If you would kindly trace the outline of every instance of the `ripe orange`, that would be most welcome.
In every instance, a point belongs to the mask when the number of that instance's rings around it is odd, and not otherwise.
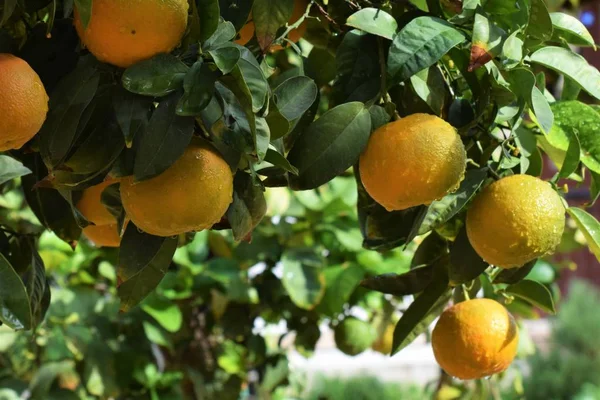
[[[100,247],[119,247],[121,239],[119,235],[117,223],[105,225],[90,225],[83,229],[83,233],[95,246]]]
[[[250,16],[248,21],[239,32],[239,37],[235,42],[241,45],[246,45],[251,40],[255,33],[255,25],[252,20],[252,16]],[[303,16],[306,11],[308,4],[308,0],[295,0],[292,14],[288,22],[288,26],[295,23]],[[299,27],[289,32],[288,39],[293,42],[296,43],[303,37],[307,29],[307,21],[303,21]],[[271,51],[281,50],[283,47],[280,45],[272,45],[270,48]]]
[[[0,152],[20,148],[40,130],[46,118],[48,110],[48,97],[44,87],[37,73],[31,68],[27,62],[10,54],[0,54]]]
[[[99,60],[121,67],[128,67],[140,61],[150,58],[159,53],[167,53],[173,50],[181,40],[186,30],[188,18],[188,0],[93,0],[91,19],[88,26],[84,29],[79,12],[75,8],[75,26],[82,41],[87,47]]]
[[[565,209],[560,197],[550,184],[530,175],[513,175],[499,180],[488,186],[476,197],[467,213],[466,227],[470,242],[478,254],[488,263],[504,268],[519,267],[534,259],[552,252],[560,244],[565,224]]]
[[[359,162],[359,169],[362,182],[370,196],[389,211],[399,210],[430,203],[457,189],[464,176],[466,165],[466,153],[460,137],[452,126],[436,116],[425,114],[414,114],[383,126],[372,134]]]
[[[518,328],[513,317],[504,306],[494,300],[486,299],[475,299],[456,304],[442,313],[432,333],[432,344],[435,357],[440,366],[449,374],[461,379],[477,379],[492,375],[506,370],[516,356],[518,341]]]
[[[235,42],[236,43],[240,45],[244,46],[251,40],[254,35],[255,31],[255,27],[254,22],[250,19],[252,18],[250,15],[248,22],[242,27],[238,33],[239,37]]]
[[[110,179],[85,190],[77,204],[77,207],[86,219],[96,225],[104,225],[113,224],[116,222],[115,218],[101,202],[101,196],[103,191],[109,186],[117,182],[116,180]]]
[[[183,155],[168,169],[160,175],[151,179],[135,183],[133,177],[126,177],[121,184],[121,198],[127,215],[136,226],[150,234],[166,237],[193,231],[199,231],[209,228],[221,219],[232,201],[233,187],[233,178],[231,169],[210,143],[199,139],[194,139]]]
[[[295,0],[294,5],[294,9],[291,17],[289,21],[288,20],[288,25],[291,25],[295,23],[303,16],[306,11],[308,4],[308,0]],[[287,38],[293,43],[297,43],[304,35],[307,29],[308,24],[306,20],[299,25],[299,27],[290,31]],[[287,46],[287,42],[284,42],[283,47],[280,45],[272,45],[270,48],[271,51],[277,51],[282,49]]]

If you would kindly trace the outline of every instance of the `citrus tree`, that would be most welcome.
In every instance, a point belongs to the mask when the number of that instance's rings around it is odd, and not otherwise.
[[[281,343],[270,343],[256,324],[285,322],[297,349],[306,355],[314,349],[324,323],[332,327],[338,349],[353,356],[371,347],[396,355],[441,316],[432,337],[435,357],[447,374],[473,380],[504,371],[515,357],[519,332],[512,314],[530,316],[533,308],[555,313],[555,300],[547,279],[534,279],[537,260],[555,251],[563,235],[566,211],[584,235],[591,251],[600,257],[600,224],[581,207],[569,207],[564,198],[568,185],[591,181],[589,205],[600,195],[599,111],[600,73],[572,48],[596,45],[580,21],[541,0],[430,0],[424,1],[310,0],[139,0],[4,0],[0,5],[0,183],[0,321],[12,329],[31,331],[17,336],[0,363],[19,384],[26,382],[33,398],[112,398],[237,398],[243,387],[268,398],[289,374]],[[540,179],[545,161],[557,168],[549,182]],[[355,316],[356,306],[366,311],[369,320]]]

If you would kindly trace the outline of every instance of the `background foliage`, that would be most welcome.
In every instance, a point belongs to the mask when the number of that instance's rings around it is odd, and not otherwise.
[[[6,386],[20,392],[26,387],[35,398],[234,398],[243,390],[269,397],[287,378],[288,368],[281,338],[266,337],[260,325],[284,322],[297,350],[307,355],[313,350],[324,324],[335,329],[338,348],[353,355],[369,347],[388,324],[397,322],[392,352],[398,352],[426,329],[453,296],[456,302],[483,289],[484,296],[499,299],[517,316],[535,316],[534,308],[555,312],[554,268],[536,261],[515,270],[501,271],[481,261],[468,242],[463,225],[465,210],[474,195],[493,180],[516,172],[540,176],[545,158],[558,168],[551,182],[562,192],[565,178],[573,185],[592,179],[590,205],[600,195],[600,155],[597,144],[600,115],[592,103],[600,99],[600,74],[569,46],[596,46],[584,26],[570,14],[556,13],[543,0],[491,1],[311,1],[306,9],[307,34],[299,44],[287,42],[287,13],[268,13],[271,1],[192,0],[189,27],[181,46],[172,54],[161,54],[124,70],[100,63],[81,47],[71,20],[73,4],[88,16],[92,1],[3,0],[1,7],[0,51],[20,55],[38,72],[51,98],[48,118],[38,137],[21,150],[0,155],[0,322],[26,333],[3,332],[9,344],[0,359]],[[128,225],[120,250],[93,249],[79,236],[88,222],[74,207],[82,190],[111,176],[146,180],[163,172],[180,156],[194,135],[210,139],[236,173],[234,203],[214,230],[172,238],[155,238]],[[372,131],[386,122],[417,112],[426,112],[446,119],[459,131],[469,155],[468,170],[459,190],[430,205],[388,213],[368,196],[353,168]],[[600,225],[581,207],[567,210],[595,255],[600,256]],[[245,48],[232,42],[252,11],[257,34]],[[117,187],[103,196],[108,207],[123,219]],[[370,325],[351,319],[355,306],[364,309]],[[286,45],[285,50],[268,51],[272,44]],[[562,92],[553,90],[558,79],[565,84]]]

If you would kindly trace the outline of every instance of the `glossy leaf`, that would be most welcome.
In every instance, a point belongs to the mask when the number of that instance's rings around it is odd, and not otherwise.
[[[434,202],[430,205],[428,210],[419,229],[419,234],[424,234],[448,221],[462,210],[466,204],[470,201],[481,186],[487,175],[487,169],[481,169],[467,170],[465,177],[457,191],[447,195],[443,198]]]
[[[234,38],[236,34],[236,30],[234,26],[229,22],[224,22],[219,24],[214,33],[203,44],[203,50],[208,51],[214,50],[229,42]]]
[[[182,87],[184,78],[189,68],[174,56],[169,54],[159,54],[148,60],[142,61],[130,67],[123,73],[122,80],[123,86],[130,92],[142,95],[158,97],[164,96],[181,88]]]
[[[472,246],[468,238],[466,229],[463,228],[458,235],[450,248],[450,255],[449,278],[453,285],[468,283],[480,276],[490,265],[480,257]]]
[[[549,14],[550,15],[554,29],[553,41],[557,41],[558,38],[563,39],[568,43],[580,46],[589,46],[596,47],[594,39],[582,22],[576,18],[568,14],[559,12]]]
[[[422,333],[427,330],[432,321],[441,313],[450,297],[451,292],[448,287],[448,277],[441,271],[435,274],[433,279],[422,292],[411,304],[405,311],[395,327],[391,354],[394,355],[411,343]]]
[[[402,82],[418,72],[434,64],[451,49],[464,41],[465,37],[463,33],[447,22],[437,18],[427,16],[414,19],[405,26],[395,38],[390,49],[387,63],[388,71],[395,81]]]
[[[277,109],[289,122],[293,121],[302,116],[311,106],[317,97],[318,89],[313,80],[304,76],[293,77],[285,81],[274,90],[274,96],[276,97]]]
[[[199,116],[204,108],[208,105],[213,97],[215,90],[215,84],[217,77],[207,64],[200,62],[196,62],[191,68],[185,77],[183,85],[184,89],[184,94],[179,101],[176,111],[177,115],[182,116]]]
[[[119,85],[114,88],[112,99],[112,103],[117,121],[123,133],[127,147],[131,149],[135,136],[143,131],[148,123],[149,119],[152,102],[149,98],[131,93],[125,90],[122,86]]]
[[[289,162],[286,158],[274,149],[269,149],[265,157],[265,161],[270,163],[282,169],[295,175],[298,175],[298,170],[292,165]]]
[[[209,53],[213,59],[215,63],[219,69],[223,74],[227,74],[231,72],[239,61],[241,57],[241,52],[237,47],[233,46],[222,46],[215,49],[209,51]]]
[[[571,79],[575,82],[591,95],[600,100],[600,72],[586,61],[586,59],[570,50],[559,47],[551,46],[547,46],[538,50],[531,55],[531,61],[549,68],[563,74]]]
[[[121,310],[127,311],[135,306],[153,291],[165,275],[168,269],[177,246],[177,238],[162,238],[140,232],[134,224],[130,222],[122,239],[120,248],[118,274],[123,281],[119,286],[117,293],[121,301]]]
[[[265,215],[267,206],[264,195],[264,190],[259,183],[255,183],[249,174],[239,171],[236,175],[234,181],[234,188],[233,201],[226,214],[232,229],[235,240],[239,241],[242,240],[252,233],[252,231]]]
[[[504,291],[507,293],[520,298],[549,313],[555,314],[556,312],[554,301],[551,292],[544,285],[532,280],[524,279],[518,283],[508,286]]]
[[[32,173],[30,169],[26,167],[20,162],[8,156],[4,155],[0,155],[0,185],[19,177],[30,174]]]
[[[387,39],[392,40],[397,30],[398,26],[396,20],[388,13],[382,10],[374,8],[363,8],[350,16],[345,23],[347,25],[371,34],[383,37]]]
[[[600,128],[600,114],[595,111],[592,107],[578,101],[567,101],[553,104],[552,108],[555,118],[554,126],[546,137],[550,145],[562,151],[567,151],[574,136],[578,137],[581,151],[581,161],[591,170],[600,174],[600,142],[598,139],[597,133]]]
[[[493,282],[495,284],[503,283],[508,284],[513,284],[517,283],[523,279],[528,276],[528,275],[534,267],[537,261],[537,259],[527,263],[523,266],[518,268],[505,269],[500,272],[495,278]]]
[[[577,134],[574,133],[570,139],[569,146],[566,153],[562,166],[557,176],[557,180],[568,178],[571,174],[575,173],[579,165],[581,157],[581,148]]]
[[[477,13],[474,20],[470,62],[469,67],[470,72],[484,65],[502,52],[502,44],[505,34],[505,32],[483,14]]]
[[[589,250],[595,255],[598,260],[600,260],[600,224],[594,216],[579,208],[572,207],[567,210],[568,213],[573,219],[585,237]]]
[[[50,101],[50,109],[46,121],[39,132],[40,144],[40,152],[45,163],[50,169],[59,165],[67,155],[77,137],[79,123],[83,113],[94,97],[98,88],[99,77],[94,60],[87,58],[82,61],[77,69],[62,79],[53,92]]]
[[[29,298],[25,286],[20,278],[4,255],[0,254],[0,321],[13,329],[30,329],[32,326],[32,319]]]
[[[291,177],[291,187],[297,190],[305,190],[315,188],[327,182],[336,176],[342,173],[356,163],[368,140],[371,129],[371,120],[369,112],[362,103],[352,102],[335,107],[324,114],[316,121],[311,124],[296,141],[288,156],[289,162],[298,169],[299,173],[298,177]]]
[[[202,11],[198,13],[200,21],[200,40],[205,41],[213,35],[217,29],[220,21],[220,13],[219,0],[196,0],[197,9]]]
[[[194,128],[194,119],[190,117],[182,117],[175,114],[180,95],[178,93],[174,93],[162,101],[154,112],[140,140],[136,155],[134,167],[134,175],[136,182],[152,178],[160,174],[170,167],[184,152],[191,140]]]

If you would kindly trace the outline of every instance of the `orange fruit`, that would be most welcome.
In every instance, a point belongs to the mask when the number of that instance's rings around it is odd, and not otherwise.
[[[84,29],[79,12],[75,8],[75,26],[82,41],[89,50],[101,61],[125,68],[160,53],[167,53],[173,50],[180,42],[187,28],[188,14],[188,0],[93,0],[91,18],[88,26]]]
[[[506,370],[516,356],[518,341],[518,328],[513,317],[504,306],[494,300],[486,299],[475,299],[456,304],[442,313],[432,333],[432,344],[435,357],[438,363],[448,374],[461,379],[477,379],[492,375]]]
[[[399,210],[430,203],[457,189],[464,176],[466,165],[466,153],[460,137],[452,126],[436,116],[425,114],[414,114],[382,126],[371,135],[366,148],[359,160],[359,171],[362,182],[370,196],[389,211]]]
[[[251,14],[248,21],[238,33],[239,38],[234,42],[240,45],[246,45],[251,40],[255,33],[255,25],[252,20],[252,16]],[[294,9],[287,25],[291,25],[295,23],[303,16],[306,11],[308,4],[308,0],[296,0],[294,3]],[[288,39],[293,42],[296,43],[303,37],[307,29],[307,21],[303,21],[303,23],[297,28],[289,32]],[[284,48],[280,45],[272,45],[270,48],[271,51],[276,51]]]
[[[560,243],[565,225],[565,208],[560,197],[550,184],[530,175],[513,175],[499,180],[486,187],[475,199],[467,212],[466,227],[469,240],[476,252],[488,263],[504,268],[519,267],[539,257],[553,252]]]
[[[295,0],[294,4],[294,8],[290,20],[288,21],[288,25],[294,24],[303,16],[306,11],[308,4],[308,0]],[[299,26],[299,27],[289,32],[287,39],[296,44],[304,35],[307,29],[307,22],[305,19]],[[277,51],[282,49],[287,46],[287,42],[284,42],[283,46],[279,45],[272,45],[270,48],[271,51]]]
[[[0,53],[0,152],[20,148],[34,136],[41,128],[46,118],[48,110],[48,97],[43,84],[35,71],[31,68],[27,62],[10,54]]]
[[[234,42],[238,44],[244,46],[251,40],[254,35],[255,31],[255,26],[253,21],[251,21],[251,17],[250,15],[248,22],[242,27],[238,33],[239,38]]]
[[[77,204],[78,209],[86,219],[96,225],[102,225],[113,224],[116,222],[115,218],[103,204],[102,205],[101,198],[102,192],[109,186],[117,182],[117,180],[109,179],[99,184],[84,190],[82,195]]]
[[[118,231],[118,227],[116,223],[105,225],[90,225],[83,229],[83,233],[95,246],[100,247],[119,247],[121,239]]]
[[[165,237],[193,231],[199,231],[209,228],[220,220],[227,210],[232,201],[233,189],[233,177],[230,167],[211,144],[204,140],[194,139],[181,157],[163,173],[153,178],[136,183],[132,177],[126,177],[121,184],[121,198],[127,215],[136,226],[150,234]]]

